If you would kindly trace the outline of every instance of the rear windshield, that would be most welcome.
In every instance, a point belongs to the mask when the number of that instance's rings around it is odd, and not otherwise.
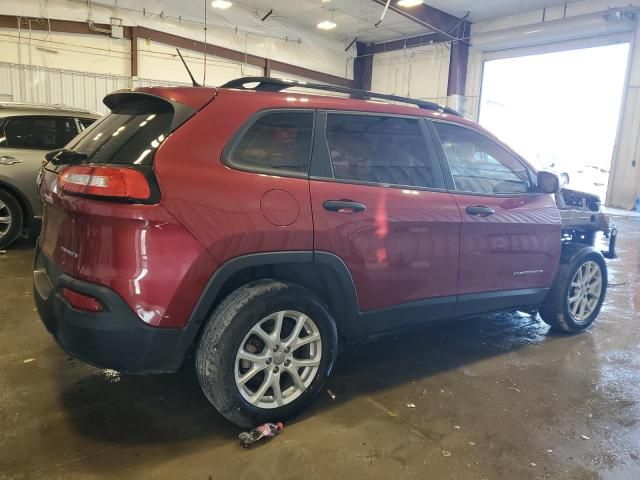
[[[173,116],[173,109],[171,105],[161,100],[141,98],[126,103],[117,107],[109,114],[97,121],[85,130],[67,148],[87,155],[90,162],[101,163],[128,164],[138,164],[143,165],[152,163],[153,153],[170,132]]]

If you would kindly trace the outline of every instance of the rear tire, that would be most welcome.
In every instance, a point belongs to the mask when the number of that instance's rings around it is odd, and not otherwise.
[[[560,265],[546,303],[539,309],[542,320],[556,330],[569,333],[578,333],[588,328],[597,318],[605,298],[607,287],[607,268],[605,260],[601,253],[591,247],[585,246],[574,247],[567,254]]]
[[[337,332],[335,323],[324,303],[311,292],[298,285],[272,280],[259,280],[243,286],[226,297],[215,310],[204,329],[196,353],[196,369],[200,385],[206,397],[222,415],[239,426],[249,428],[265,422],[275,422],[289,419],[308,406],[321,390],[334,363],[337,351]]]
[[[23,213],[19,203],[13,195],[6,191],[0,189],[0,249],[3,249],[11,245],[18,237],[21,231],[23,223]]]

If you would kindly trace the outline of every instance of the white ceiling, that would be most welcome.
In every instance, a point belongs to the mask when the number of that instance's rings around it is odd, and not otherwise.
[[[447,12],[455,16],[460,17],[470,12],[469,21],[476,22],[523,13],[531,12],[545,8],[567,4],[573,1],[561,0],[428,0],[424,3]]]
[[[318,36],[340,41],[347,45],[356,37],[361,41],[367,43],[381,42],[430,33],[426,28],[392,11],[388,12],[383,23],[376,29],[374,25],[379,19],[384,7],[370,0],[330,0],[326,2],[319,0],[232,0],[234,5],[226,10],[215,9],[210,6],[211,0],[134,0],[119,0],[118,5],[140,8],[144,6],[151,10],[157,10],[202,20],[205,6],[207,6],[208,22],[221,23],[230,26],[246,27],[247,20],[262,30],[293,35],[297,32],[312,31]],[[474,22],[538,10],[543,8],[565,4],[567,0],[425,0],[427,4],[461,18],[469,11],[469,20]],[[321,31],[316,28],[317,23],[327,18],[331,18],[331,14],[338,27],[330,31]],[[259,19],[272,9],[273,13],[263,24]],[[97,3],[114,3],[112,0],[93,0]]]
[[[375,29],[374,25],[379,19],[384,7],[370,0],[331,0],[327,2],[316,0],[235,0],[238,6],[259,12],[274,10],[273,17],[283,22],[306,29],[315,29],[318,22],[331,14],[326,10],[334,8],[333,17],[338,26],[335,30],[322,33],[348,41],[357,36],[359,40],[367,43],[380,42],[429,33],[424,27],[389,10],[381,26]],[[566,4],[568,0],[425,0],[427,4],[458,17],[462,17],[469,12],[469,20],[474,22],[538,10],[543,8]]]
[[[322,33],[349,41],[357,36],[359,41],[368,43],[379,42],[427,33],[424,27],[389,10],[383,22],[377,29],[374,25],[380,18],[383,7],[370,0],[334,0],[324,3],[318,0],[237,0],[241,6],[262,12],[266,12],[273,8],[273,18],[305,29],[315,29],[318,22],[333,15],[333,20],[337,25],[336,29]]]

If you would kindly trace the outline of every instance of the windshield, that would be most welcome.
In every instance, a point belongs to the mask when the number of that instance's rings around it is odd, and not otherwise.
[[[171,105],[164,101],[151,98],[139,98],[116,107],[111,113],[103,117],[84,131],[66,147],[71,150],[87,155],[87,159],[93,163],[136,164],[144,165],[152,163],[153,153],[170,132],[173,118],[173,109]]]

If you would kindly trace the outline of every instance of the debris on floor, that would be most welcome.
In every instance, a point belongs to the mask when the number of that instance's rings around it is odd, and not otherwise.
[[[27,364],[28,363],[34,362],[36,360],[33,358],[28,358],[24,360],[23,363]]]
[[[584,440],[590,440],[590,437],[589,437],[585,435],[581,435],[581,438]]]
[[[409,403],[405,405],[409,408],[416,408],[416,405],[412,403]]]
[[[532,467],[537,467],[537,464],[533,462],[531,462],[530,465]]]
[[[336,399],[336,395],[331,391],[333,390],[327,390],[327,394],[329,395],[332,400],[335,400]]]
[[[241,444],[244,448],[248,448],[248,447],[264,438],[272,438],[278,435],[283,430],[284,426],[281,422],[276,423],[266,423],[255,428],[248,432],[243,432],[239,434],[239,439]]]
[[[451,452],[444,450],[443,449],[442,454],[445,457],[450,457],[452,455]]]
[[[512,390],[516,392],[521,393],[521,392],[518,388],[512,387],[508,387],[509,390]]]
[[[7,251],[5,250],[0,250],[0,255],[3,255],[7,253]]]

